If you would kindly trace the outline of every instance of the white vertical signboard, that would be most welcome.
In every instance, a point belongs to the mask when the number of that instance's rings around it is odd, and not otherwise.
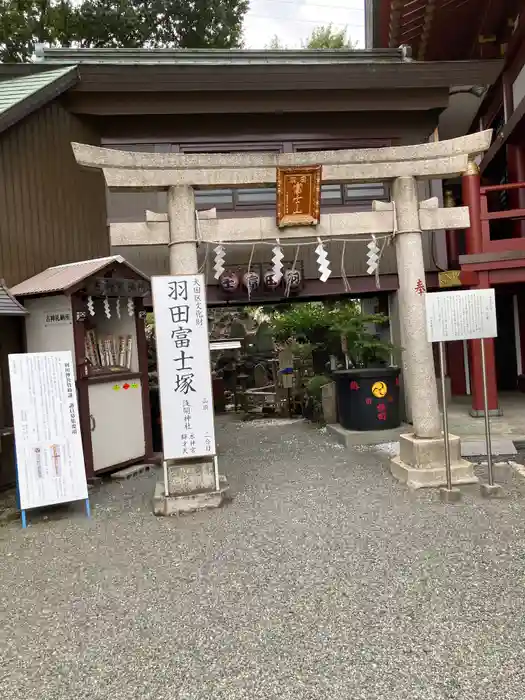
[[[88,494],[81,437],[72,357],[71,352],[9,354],[9,365],[17,464],[18,487],[21,510],[86,499]]]
[[[473,290],[427,293],[425,298],[426,304],[427,338],[429,342],[441,342],[489,338],[497,337],[497,326],[494,288],[493,289]]]
[[[156,344],[160,394],[164,456],[164,460],[177,460],[216,456],[211,373],[204,277],[200,275],[162,276],[151,278],[155,322]]]

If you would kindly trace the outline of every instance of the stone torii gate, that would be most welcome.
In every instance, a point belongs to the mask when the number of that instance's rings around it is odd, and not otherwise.
[[[199,234],[203,241],[220,243],[265,241],[346,237],[354,235],[390,234],[394,236],[399,282],[399,305],[404,379],[413,421],[413,433],[401,436],[400,455],[391,461],[392,475],[412,487],[439,486],[445,483],[444,446],[432,349],[426,338],[425,297],[421,285],[425,278],[422,239],[422,231],[469,228],[470,220],[468,207],[439,208],[437,198],[418,202],[417,180],[459,176],[467,170],[469,160],[489,149],[492,134],[490,130],[451,140],[411,146],[273,155],[254,153],[185,155],[124,152],[75,143],[71,144],[77,161],[82,166],[102,169],[108,188],[119,191],[168,191],[168,214],[149,215],[146,222],[112,225],[112,241],[114,245],[164,244],[169,246],[170,274],[195,274],[197,270],[197,225],[193,187],[255,187],[276,183],[277,168],[322,165],[323,183],[358,183],[391,181],[393,197],[391,203],[375,202],[371,212],[322,214],[317,227],[301,226],[279,229],[274,217],[231,219],[199,219]],[[208,491],[213,467],[188,463],[170,465],[170,496],[179,496],[187,490],[188,477],[196,491]],[[459,437],[450,436],[452,472],[454,483],[467,483],[476,481],[471,465],[461,459]]]

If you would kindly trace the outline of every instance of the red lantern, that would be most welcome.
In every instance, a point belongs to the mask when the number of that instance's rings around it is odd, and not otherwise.
[[[275,289],[279,286],[280,280],[276,281],[276,278],[272,269],[270,269],[264,273],[264,285],[269,289]]]
[[[259,287],[260,281],[260,275],[256,272],[252,271],[244,274],[243,279],[243,283],[246,289],[250,292],[254,292]]]
[[[231,293],[238,289],[239,285],[239,279],[238,275],[231,271],[227,271],[221,276],[219,281],[221,287],[223,291]]]
[[[285,271],[284,275],[284,279],[286,287],[292,290],[298,289],[301,285],[302,277],[300,270],[296,269],[290,269]]]

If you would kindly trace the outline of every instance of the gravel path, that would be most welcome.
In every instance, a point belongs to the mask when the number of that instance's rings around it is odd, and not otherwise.
[[[94,517],[88,522],[79,510],[30,515],[31,526],[25,533],[16,522],[0,527],[0,697],[4,700],[241,700],[360,700],[522,700],[525,695],[525,612],[524,479],[516,475],[508,485],[506,500],[483,502],[472,487],[459,506],[441,506],[433,492],[411,494],[391,480],[385,467],[386,457],[369,452],[345,452],[318,430],[301,422],[220,423],[221,465],[229,477],[236,497],[222,510],[169,519],[153,517],[150,504],[155,474],[127,482],[106,484],[92,497]]]

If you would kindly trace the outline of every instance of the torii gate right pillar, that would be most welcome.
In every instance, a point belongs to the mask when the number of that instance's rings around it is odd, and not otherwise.
[[[462,192],[464,204],[469,207],[470,217],[470,225],[466,232],[466,251],[469,255],[483,253],[483,237],[481,217],[481,195],[480,188],[481,184],[479,169],[473,161],[469,160],[468,168],[462,177]],[[470,363],[472,398],[472,406],[470,414],[474,417],[484,417],[483,386],[483,371],[480,340],[470,340],[469,344],[470,350]],[[496,376],[495,347],[494,338],[485,339],[485,352],[488,408],[491,415],[502,415],[498,400]],[[478,275],[479,283],[476,289],[486,289],[490,287],[488,272],[483,272]]]
[[[404,377],[411,407],[414,433],[400,435],[400,455],[391,460],[391,471],[394,477],[413,488],[439,486],[446,482],[444,462],[444,439],[442,431],[432,347],[426,339],[425,282],[425,271],[418,206],[417,185],[415,178],[406,176],[395,179],[393,189],[394,213],[396,217],[396,253],[399,284],[399,312],[402,328],[403,346],[402,350]],[[460,437],[450,435],[452,479],[455,484],[476,482],[472,464],[461,459]]]

